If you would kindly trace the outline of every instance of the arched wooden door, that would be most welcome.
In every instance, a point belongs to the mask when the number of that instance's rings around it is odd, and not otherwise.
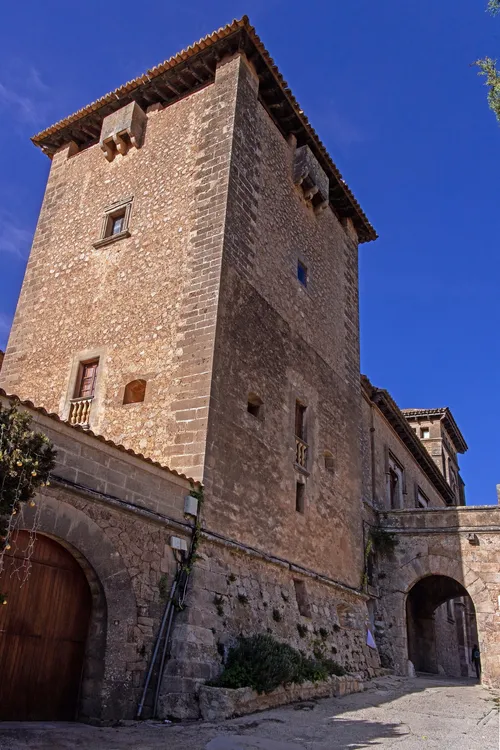
[[[91,592],[82,568],[66,549],[50,538],[40,535],[36,539],[31,560],[32,567],[28,578],[22,587],[15,571],[25,556],[30,534],[21,530],[12,549],[6,552],[4,570],[0,577],[0,592],[7,596],[7,604],[0,606],[0,720],[75,720],[91,607]]]

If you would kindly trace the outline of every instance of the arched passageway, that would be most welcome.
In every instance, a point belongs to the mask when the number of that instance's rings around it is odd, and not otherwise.
[[[0,720],[75,720],[79,701],[82,697],[82,679],[88,666],[89,644],[92,627],[93,602],[96,598],[95,581],[89,580],[82,566],[66,548],[53,539],[43,535],[37,535],[30,559],[29,574],[25,577],[27,551],[32,539],[27,531],[15,532],[11,549],[5,553],[3,572],[0,576],[0,592],[6,596],[7,602],[0,610]]]
[[[406,600],[406,613],[408,648],[408,657],[416,672],[439,673],[454,677],[468,677],[474,674],[471,661],[472,647],[478,643],[477,629],[474,605],[464,586],[453,578],[442,575],[430,575],[420,579],[411,589]]]

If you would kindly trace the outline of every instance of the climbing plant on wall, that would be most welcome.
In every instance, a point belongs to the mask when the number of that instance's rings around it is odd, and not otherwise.
[[[7,408],[0,405],[0,573],[3,568],[4,554],[11,547],[12,535],[16,527],[18,518],[26,505],[35,506],[34,498],[38,488],[48,484],[49,475],[55,464],[55,451],[49,439],[43,433],[32,430],[30,414],[19,411],[15,404],[11,403]],[[0,593],[0,602],[5,603],[5,596]]]

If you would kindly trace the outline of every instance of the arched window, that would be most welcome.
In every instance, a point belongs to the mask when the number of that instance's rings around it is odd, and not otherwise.
[[[146,386],[146,381],[142,379],[138,379],[128,383],[125,387],[123,402],[124,405],[128,404],[137,403],[143,402],[145,398]]]

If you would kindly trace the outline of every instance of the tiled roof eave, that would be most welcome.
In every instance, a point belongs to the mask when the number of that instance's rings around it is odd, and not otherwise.
[[[453,441],[457,452],[464,453],[468,450],[468,446],[449,408],[450,407],[439,407],[435,409],[402,409],[401,411],[405,418],[420,417],[426,417],[439,416],[444,420],[445,426]]]
[[[360,243],[376,239],[377,235],[320,139],[296,100],[286,82],[246,16],[242,17],[209,35],[157,66],[34,136],[32,141],[50,155],[67,142],[74,139],[81,148],[97,142],[103,117],[133,100],[146,107],[157,100],[168,104],[214,80],[216,62],[225,54],[239,50],[244,51],[255,67],[266,95],[261,95],[262,104],[267,108],[271,102],[273,109],[268,108],[268,112],[283,133],[294,132],[301,146],[307,143],[329,176],[330,180],[330,202],[334,210],[341,216],[349,216],[355,225]]]
[[[387,391],[374,387],[366,376],[361,376],[362,386],[368,397],[380,410],[399,436],[415,459],[429,480],[448,505],[454,504],[455,498],[453,491],[419,439],[412,430],[402,412]]]
[[[93,432],[92,430],[83,428],[77,425],[72,425],[66,420],[62,420],[56,413],[48,412],[45,408],[36,406],[29,400],[22,400],[16,395],[7,393],[0,387],[0,396],[13,403],[31,410],[56,422],[62,423],[71,429],[89,436],[94,439],[144,462],[157,468],[167,472],[196,486],[200,486],[199,482],[188,476],[164,465],[147,457],[111,440],[107,439],[103,436]]]

